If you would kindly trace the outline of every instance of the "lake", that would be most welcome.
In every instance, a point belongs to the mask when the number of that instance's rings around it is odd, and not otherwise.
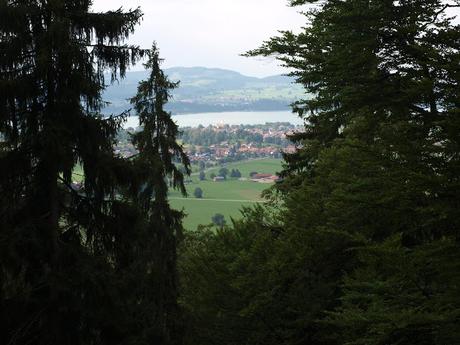
[[[289,111],[269,111],[265,112],[231,112],[209,113],[195,114],[173,115],[173,118],[180,127],[195,127],[202,125],[206,127],[210,125],[226,124],[233,125],[251,125],[264,124],[268,122],[288,122],[295,125],[303,125],[303,121],[295,114]],[[139,122],[137,116],[130,116],[124,126],[126,128],[132,127],[134,128],[138,127]]]

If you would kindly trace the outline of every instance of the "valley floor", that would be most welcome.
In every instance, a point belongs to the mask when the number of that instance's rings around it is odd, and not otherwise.
[[[270,184],[257,183],[249,180],[243,181],[236,179],[231,179],[221,182],[214,182],[208,177],[211,172],[217,173],[221,167],[216,167],[207,171],[207,180],[201,182],[196,175],[192,176],[192,182],[187,184],[188,198],[184,198],[179,192],[170,192],[170,199],[172,207],[179,210],[183,210],[187,215],[184,221],[185,228],[191,230],[195,230],[199,224],[203,224],[207,225],[211,223],[211,219],[215,214],[219,213],[225,216],[228,225],[231,221],[231,218],[236,219],[241,218],[241,211],[242,207],[248,207],[252,206],[256,203],[262,203],[265,201],[261,198],[261,194],[265,189],[270,188]],[[239,169],[244,178],[248,178],[251,172],[274,174],[282,169],[282,161],[278,159],[263,159],[261,160],[252,160],[233,163],[225,165],[227,169]],[[193,194],[197,186],[203,190],[203,199],[196,199]]]

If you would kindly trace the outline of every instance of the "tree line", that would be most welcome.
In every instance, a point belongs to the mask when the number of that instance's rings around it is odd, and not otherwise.
[[[285,147],[289,144],[289,140],[280,137],[272,136],[265,137],[261,134],[251,130],[255,128],[264,129],[270,125],[248,126],[240,125],[237,130],[231,130],[230,125],[217,130],[211,126],[207,127],[200,126],[196,128],[185,128],[181,131],[180,138],[185,144],[200,146],[205,146],[218,145],[224,142],[234,143],[238,148],[243,143],[253,143],[257,145],[267,144],[271,144]],[[289,128],[294,129],[295,127],[291,125],[273,124],[273,127]]]

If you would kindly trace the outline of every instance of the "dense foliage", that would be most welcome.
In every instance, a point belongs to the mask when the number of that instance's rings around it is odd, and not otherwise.
[[[0,0],[0,312],[0,344],[116,344],[177,343],[180,338],[176,299],[175,237],[180,228],[181,215],[171,211],[165,199],[168,178],[174,186],[183,189],[182,176],[172,164],[173,156],[179,156],[187,167],[187,161],[175,141],[177,131],[162,108],[168,97],[168,91],[173,85],[166,80],[158,69],[158,56],[156,50],[149,52],[123,43],[133,31],[141,16],[140,10],[97,13],[90,12],[91,0],[21,1]],[[102,118],[99,114],[104,104],[101,95],[106,86],[104,72],[110,70],[112,81],[125,74],[126,68],[144,56],[149,58],[146,68],[153,70],[150,79],[140,84],[134,104],[146,128],[132,140],[140,153],[138,157],[128,161],[116,156],[113,151],[117,132],[125,115]],[[84,185],[73,185],[72,174],[78,163],[84,171]]]
[[[295,103],[294,108],[306,121],[305,131],[290,137],[299,147],[295,154],[287,155],[283,181],[268,195],[270,205],[246,210],[244,219],[220,230],[189,235],[183,247],[181,264],[183,296],[181,300],[191,324],[187,341],[191,344],[351,344],[359,345],[459,344],[460,304],[460,234],[459,229],[460,211],[460,28],[445,15],[449,7],[460,7],[459,1],[419,0],[343,0],[315,1],[297,0],[292,5],[317,4],[306,15],[308,22],[302,33],[283,32],[249,55],[276,55],[314,98]]]

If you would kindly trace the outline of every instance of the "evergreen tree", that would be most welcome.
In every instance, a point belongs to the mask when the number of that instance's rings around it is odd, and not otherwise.
[[[229,172],[227,168],[223,167],[225,168],[221,168],[219,171],[219,176],[224,177],[226,179]]]
[[[376,244],[373,254],[385,252],[386,242],[398,235],[400,242],[395,245],[401,251],[414,252],[403,256],[407,261],[429,266],[432,261],[453,261],[443,269],[433,268],[433,277],[427,281],[424,272],[416,270],[412,279],[433,290],[432,300],[443,301],[444,305],[407,307],[411,300],[417,300],[417,294],[411,294],[408,278],[401,273],[390,274],[384,269],[391,266],[392,254],[383,255],[387,263],[376,264],[372,256],[358,254],[364,265],[389,286],[374,285],[375,290],[361,290],[364,285],[374,280],[363,272],[348,285],[346,299],[348,308],[334,318],[339,325],[348,311],[357,312],[353,321],[344,325],[345,332],[353,333],[352,344],[410,343],[422,338],[428,343],[452,342],[456,335],[448,319],[458,312],[458,304],[443,297],[455,293],[458,276],[454,268],[458,259],[447,249],[445,259],[433,248],[443,248],[458,241],[458,221],[459,185],[459,161],[456,153],[459,149],[458,114],[460,103],[458,66],[460,62],[458,44],[460,29],[446,14],[447,8],[460,6],[458,2],[432,1],[349,1],[323,1],[317,9],[307,14],[312,23],[299,35],[284,31],[282,36],[271,40],[251,54],[277,54],[281,61],[295,70],[293,74],[313,97],[295,104],[295,110],[306,119],[306,131],[290,138],[302,146],[295,154],[285,156],[287,163],[285,174],[288,178],[280,189],[289,194],[286,204],[291,222],[310,231],[315,217],[323,220],[320,224],[330,230],[344,231],[358,238],[365,253]],[[394,292],[389,285],[408,287],[398,304],[386,303],[384,297]],[[441,274],[450,275],[443,290],[434,287],[442,281]],[[372,325],[358,322],[367,309]],[[294,6],[318,1],[293,1]],[[366,297],[375,292],[373,301]],[[405,274],[413,273],[408,265]]]
[[[139,120],[140,126],[144,129],[133,135],[133,143],[140,152],[137,158],[137,162],[144,163],[145,167],[151,170],[148,182],[141,196],[146,200],[145,204],[147,209],[156,210],[162,210],[162,207],[167,206],[167,186],[166,179],[168,178],[174,188],[178,188],[185,196],[186,192],[183,182],[184,175],[174,162],[178,161],[183,164],[181,168],[186,174],[190,174],[190,162],[182,147],[176,141],[179,131],[178,127],[171,117],[170,113],[163,109],[171,96],[170,91],[178,86],[178,83],[170,82],[160,67],[161,61],[155,42],[150,50],[148,60],[143,66],[150,71],[149,79],[139,83],[137,95],[130,100],[133,105]],[[150,204],[153,199],[154,205]]]
[[[448,156],[457,148],[455,144],[437,147],[436,143],[447,141],[455,143],[456,139],[452,135],[457,122],[452,113],[458,106],[458,54],[456,49],[459,33],[458,26],[453,25],[445,13],[446,8],[458,6],[455,2],[445,2],[437,0],[424,1],[414,0],[398,3],[387,1],[317,1],[300,0],[292,1],[293,5],[317,4],[319,10],[307,12],[307,19],[312,23],[299,35],[288,32],[267,42],[262,48],[252,51],[249,55],[269,55],[275,53],[286,66],[294,69],[293,74],[309,93],[316,96],[296,103],[293,109],[307,120],[306,131],[290,137],[293,141],[303,145],[303,149],[292,155],[285,155],[288,164],[286,174],[304,171],[309,174],[313,172],[316,159],[323,148],[329,147],[337,139],[344,138],[347,129],[353,127],[354,134],[368,144],[391,145],[393,153],[402,157],[414,156],[433,161],[443,156],[439,150],[446,150]],[[406,164],[418,164],[413,159]],[[435,164],[444,164],[440,158]]]
[[[132,162],[133,174],[131,184],[125,195],[128,200],[133,200],[145,220],[140,230],[139,242],[135,248],[132,243],[125,251],[131,259],[128,270],[137,274],[132,275],[131,286],[136,286],[134,294],[137,300],[131,302],[134,307],[132,314],[136,315],[138,326],[133,331],[142,342],[158,342],[164,344],[175,344],[181,342],[181,318],[177,304],[176,246],[178,237],[182,234],[182,212],[172,210],[167,199],[168,189],[168,182],[186,196],[182,168],[188,176],[190,172],[190,162],[182,147],[176,141],[179,131],[169,112],[163,109],[171,96],[170,91],[179,85],[169,81],[160,67],[161,61],[156,44],[153,44],[144,67],[150,72],[148,79],[139,83],[137,95],[131,99],[142,130],[132,135],[132,142],[139,152]],[[181,163],[180,168],[177,163]]]
[[[213,216],[212,215],[212,220],[213,224],[222,228],[226,224],[225,217],[221,214],[218,213]]]
[[[113,146],[124,116],[103,118],[98,114],[104,105],[101,94],[106,86],[104,71],[110,70],[112,81],[125,74],[126,68],[145,54],[144,50],[123,44],[141,18],[140,10],[90,13],[90,1],[65,0],[51,1],[4,1],[0,2],[0,48],[3,52],[0,57],[0,230],[0,343],[9,344],[125,344],[149,341],[171,342],[175,312],[175,241],[171,232],[179,228],[180,215],[170,211],[165,200],[166,190],[166,175],[172,175],[173,184],[181,189],[182,178],[170,161],[169,148],[181,155],[172,138],[157,137],[160,153],[153,167],[146,168],[152,155],[143,137],[152,136],[148,118],[142,121],[149,127],[137,137],[136,144],[141,151],[136,161],[128,162],[114,155]],[[82,166],[84,173],[83,187],[77,191],[72,185],[72,173],[77,163]],[[174,137],[178,132],[163,118],[157,135]],[[165,91],[157,88],[158,98],[164,100]]]
[[[285,178],[271,194],[270,204],[245,213],[245,217],[229,231],[205,235],[189,251],[185,250],[183,265],[191,272],[210,272],[211,278],[201,275],[195,276],[208,295],[192,295],[184,283],[184,304],[192,319],[201,344],[241,343],[248,339],[259,344],[414,344],[458,344],[458,332],[455,326],[459,320],[458,290],[460,173],[459,152],[459,49],[460,28],[446,17],[445,11],[459,3],[434,0],[387,1],[377,0],[312,1],[291,1],[293,5],[316,4],[316,9],[306,14],[309,23],[301,33],[284,32],[249,55],[276,55],[293,73],[312,97],[295,103],[295,109],[306,121],[305,132],[290,136],[299,147],[295,154],[286,155]],[[230,324],[234,332],[228,331],[223,324]],[[184,273],[187,283],[194,279]]]
[[[197,187],[194,192],[195,199],[196,198],[200,199],[203,198],[203,190],[201,188]]]

